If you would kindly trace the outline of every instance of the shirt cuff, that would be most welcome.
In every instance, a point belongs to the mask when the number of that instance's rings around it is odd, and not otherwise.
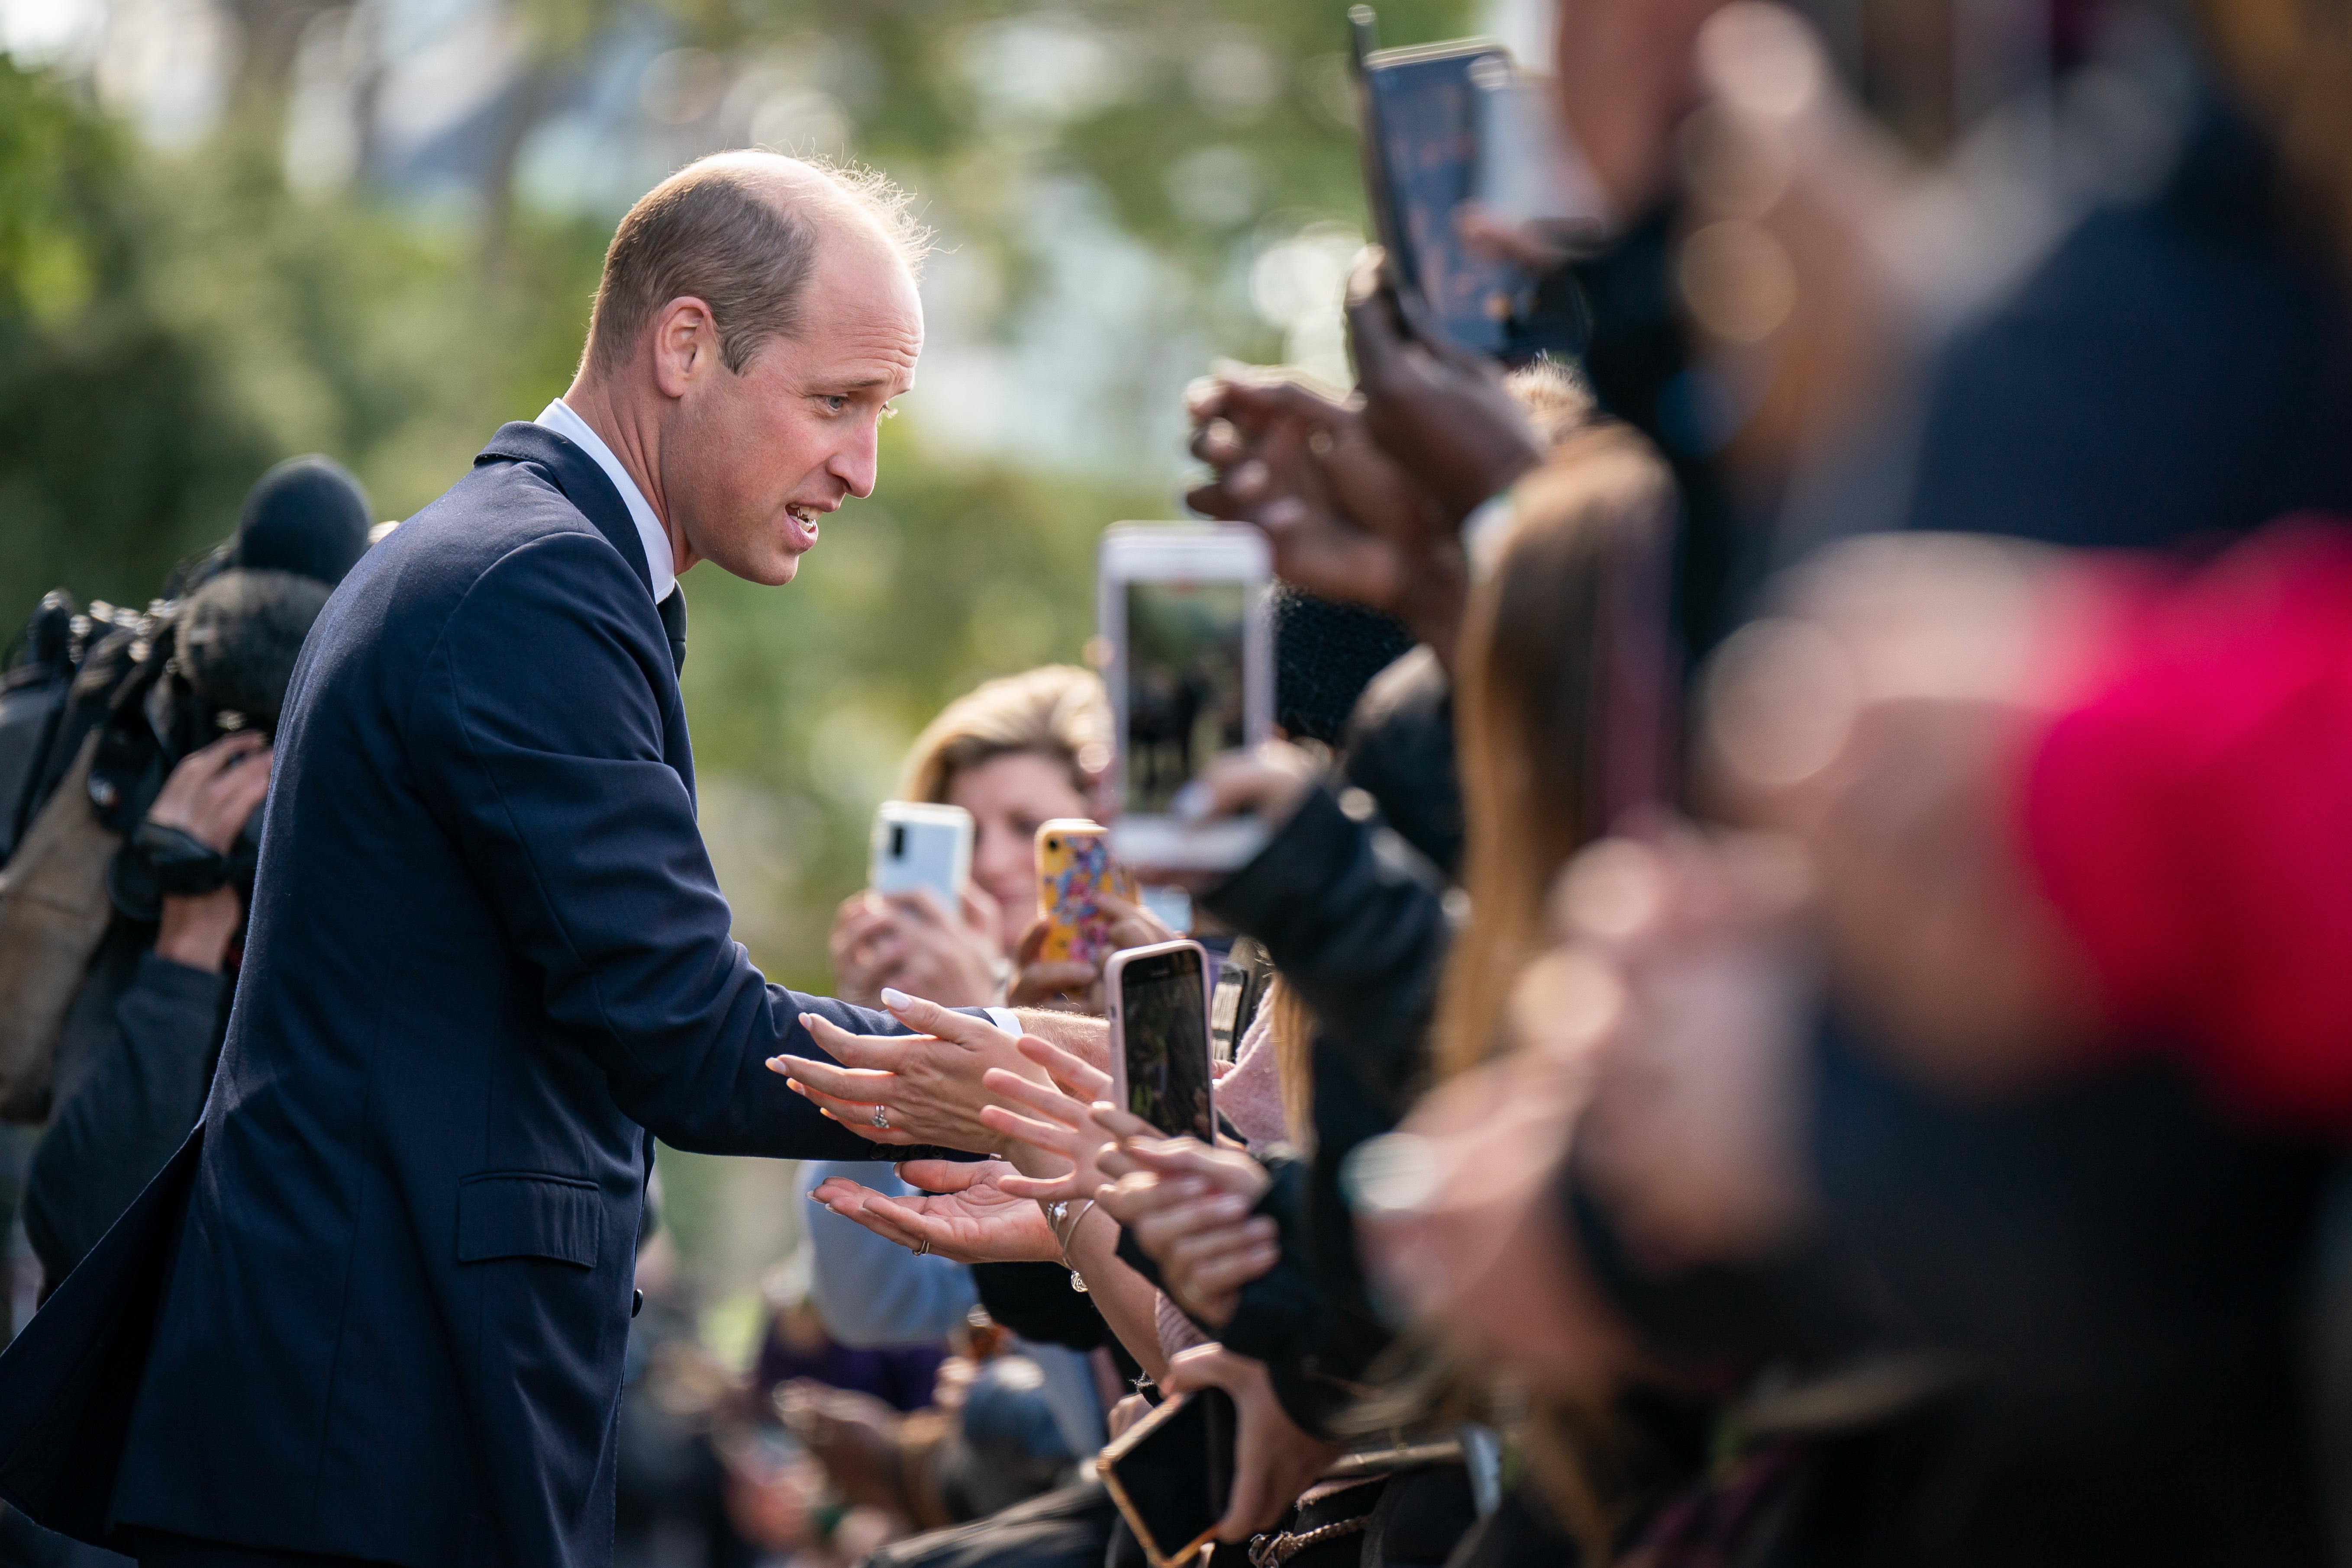
[[[1024,1032],[1016,1014],[1009,1008],[991,1006],[982,1010],[997,1027],[1018,1036]]]

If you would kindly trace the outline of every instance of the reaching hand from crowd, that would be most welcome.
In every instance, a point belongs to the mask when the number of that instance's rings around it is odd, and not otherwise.
[[[1037,957],[1048,928],[1042,918],[1031,925],[1022,941],[1006,1005],[1045,1010],[1078,1012],[1098,1016],[1107,1013],[1102,964],[1066,961],[1042,961]],[[1108,918],[1108,933],[1110,952],[1172,940],[1178,934],[1146,909],[1106,892],[1097,897],[1097,908]]]
[[[912,1250],[933,1253],[959,1263],[1055,1260],[1059,1247],[1042,1210],[1031,1197],[1008,1192],[1003,1183],[1014,1175],[1014,1168],[1003,1161],[963,1162],[925,1159],[898,1165],[899,1176],[920,1191],[917,1195],[893,1198],[842,1176],[828,1177],[810,1195],[831,1212]]]
[[[1360,261],[1350,283],[1346,319],[1358,371],[1365,429],[1379,446],[1440,509],[1454,528],[1472,511],[1542,462],[1545,447],[1527,414],[1507,389],[1499,363],[1454,345],[1415,300],[1390,286],[1380,252],[1371,251]]]
[[[1467,581],[1456,517],[1450,517],[1372,440],[1360,410],[1274,373],[1236,369],[1195,384],[1187,401],[1196,428],[1192,450],[1216,471],[1214,479],[1188,494],[1188,504],[1210,516],[1256,524],[1269,538],[1278,577],[1322,598],[1364,605],[1393,615],[1449,662],[1458,636]]]
[[[1239,1149],[1213,1148],[1191,1137],[1164,1138],[1141,1119],[1108,1105],[1094,1109],[1094,1121],[1117,1140],[1097,1154],[1097,1168],[1112,1182],[1098,1192],[1098,1202],[1159,1265],[1162,1284],[1178,1304],[1200,1322],[1221,1329],[1233,1316],[1241,1287],[1272,1270],[1280,1254],[1276,1222],[1252,1212],[1270,1182],[1265,1168]]]
[[[827,942],[838,997],[858,1005],[876,1006],[887,987],[951,1006],[987,1006],[998,1002],[1002,957],[996,944],[1001,918],[994,901],[976,883],[966,889],[960,910],[952,917],[928,894],[918,890],[884,895],[868,889],[851,896],[838,909]]]
[[[833,1063],[782,1054],[766,1063],[827,1116],[874,1142],[900,1145],[930,1144],[981,1152],[1000,1152],[1000,1140],[976,1114],[988,1099],[981,1081],[992,1068],[1004,1068],[1017,1076],[1044,1077],[1043,1070],[1017,1049],[1020,1037],[982,1017],[886,990],[882,1003],[898,1020],[920,1033],[910,1036],[856,1036],[813,1014],[803,1020],[814,1042],[836,1059]]]
[[[1068,1202],[1094,1197],[1104,1179],[1096,1163],[1103,1141],[1089,1114],[1093,1105],[1113,1087],[1108,1074],[1033,1036],[1020,1041],[1021,1053],[1050,1079],[1043,1084],[1012,1072],[993,1071],[982,1082],[998,1101],[981,1108],[981,1120],[1004,1142],[1020,1173],[1004,1178],[1005,1190],[1044,1203]]]
[[[1273,1526],[1295,1500],[1327,1469],[1341,1452],[1297,1426],[1281,1407],[1265,1364],[1211,1343],[1183,1352],[1172,1358],[1163,1387],[1175,1394],[1213,1386],[1223,1389],[1233,1399],[1237,1415],[1233,1488],[1228,1510],[1217,1527],[1218,1540],[1238,1543]]]

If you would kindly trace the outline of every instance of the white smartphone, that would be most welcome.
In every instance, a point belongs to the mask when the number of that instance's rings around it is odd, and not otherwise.
[[[1213,1145],[1215,1130],[1213,1100],[1206,951],[1197,942],[1177,941],[1120,951],[1108,959],[1105,975],[1109,1017],[1115,1101],[1171,1136],[1190,1134]]]
[[[891,800],[878,807],[872,828],[869,887],[884,894],[929,889],[937,899],[944,914],[953,921],[960,911],[962,894],[969,884],[976,826],[969,811],[956,805]]]
[[[1119,813],[1111,826],[1113,852],[1129,865],[1171,871],[1237,869],[1263,847],[1267,829],[1255,818],[1236,816],[1190,824],[1171,813],[1174,796],[1222,753],[1262,742],[1271,731],[1273,677],[1270,551],[1257,530],[1237,525],[1120,523],[1105,531],[1098,553],[1098,625],[1118,730],[1113,765]]]

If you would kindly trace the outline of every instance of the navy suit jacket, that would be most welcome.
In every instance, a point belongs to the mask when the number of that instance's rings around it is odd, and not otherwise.
[[[415,1564],[604,1565],[611,1558],[615,1426],[636,1237],[653,1138],[707,1153],[846,1159],[897,1157],[821,1116],[762,1063],[777,1051],[814,1052],[800,1018],[814,1012],[859,1032],[901,1032],[887,1017],[769,985],[738,944],[696,825],[687,720],[639,540],[609,479],[580,448],[536,425],[509,424],[455,488],[368,552],[325,608],[297,667],[279,733],[247,944],[228,1035],[198,1138],[47,1307],[43,1370],[1,1365],[0,1490],[22,1498],[24,1467],[57,1468],[8,1384],[100,1368],[83,1442],[99,1468],[120,1453],[107,1529],[89,1529],[90,1469],[63,1522],[90,1535],[148,1526],[215,1541]],[[143,1345],[129,1301],[144,1278],[161,1299]]]

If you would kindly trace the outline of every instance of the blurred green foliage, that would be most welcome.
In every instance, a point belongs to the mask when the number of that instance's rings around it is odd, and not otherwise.
[[[140,604],[176,561],[228,533],[245,486],[277,458],[322,449],[355,469],[384,518],[410,514],[456,479],[498,423],[531,415],[569,382],[610,222],[535,216],[512,196],[515,126],[478,211],[452,216],[366,185],[324,197],[294,195],[283,174],[285,85],[255,71],[251,55],[219,130],[192,152],[152,151],[95,109],[89,86],[0,63],[0,620],[12,629],[46,588]],[[1141,301],[1187,346],[1264,359],[1280,341],[1250,310],[1246,279],[1253,249],[1313,218],[1361,213],[1346,100],[1339,0],[1079,5],[1049,10],[992,0],[870,0],[856,7],[784,0],[670,0],[676,39],[728,59],[818,59],[851,121],[854,152],[921,194],[932,220],[996,265],[999,322],[1031,306],[1053,237],[1034,231],[1038,182],[1078,189],[1159,263],[1167,298]],[[779,592],[696,571],[686,693],[695,729],[706,830],[748,946],[778,979],[824,988],[824,932],[833,904],[862,879],[866,824],[911,734],[942,702],[982,678],[1077,655],[1091,623],[1092,540],[1109,521],[1171,514],[1178,452],[1148,474],[1103,464],[1048,471],[1011,452],[982,458],[926,449],[921,391],[886,429],[879,493],[838,513],[796,583]],[[518,0],[529,74],[551,82],[586,58],[617,7],[564,0]],[[1404,43],[1465,31],[1461,0],[1405,0],[1381,7],[1388,38]],[[1055,59],[1048,46],[1076,31],[1087,47]]]

